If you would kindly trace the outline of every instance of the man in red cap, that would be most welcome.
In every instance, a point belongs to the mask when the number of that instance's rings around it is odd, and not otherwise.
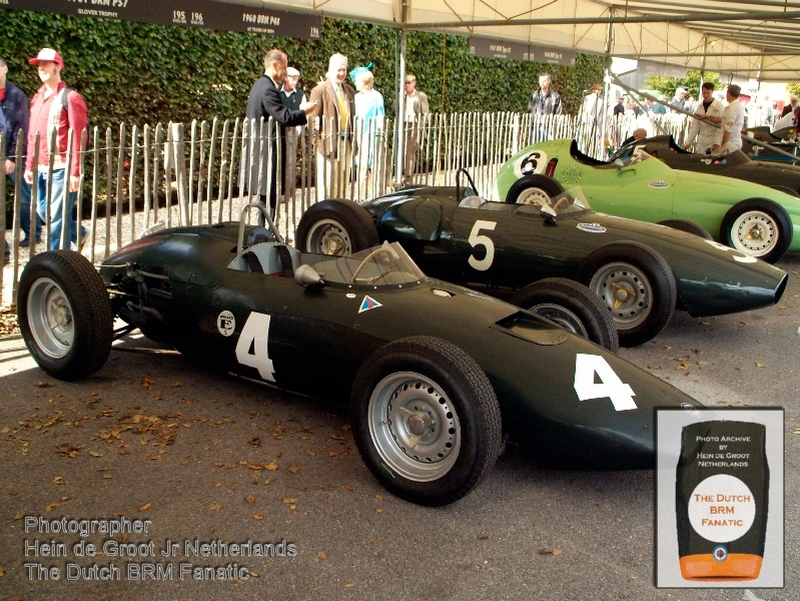
[[[53,128],[57,131],[57,154],[54,159],[50,199],[50,249],[60,248],[62,233],[62,222],[67,222],[66,243],[77,242],[77,224],[71,221],[77,191],[80,186],[82,135],[87,126],[87,108],[82,96],[73,90],[68,90],[66,83],[61,80],[63,60],[59,53],[49,48],[43,48],[35,58],[29,59],[29,63],[37,66],[39,77],[44,83],[31,100],[25,178],[32,185],[36,176],[37,211],[41,219],[45,222],[47,211],[47,182],[50,159],[49,142]],[[70,166],[66,154],[70,129],[73,133],[73,149]],[[37,132],[40,136],[38,148],[38,166],[33,164]],[[69,192],[69,203],[66,202],[65,186]]]

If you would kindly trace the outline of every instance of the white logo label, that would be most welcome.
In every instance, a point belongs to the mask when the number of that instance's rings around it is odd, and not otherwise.
[[[228,337],[234,333],[235,329],[235,318],[232,312],[226,310],[220,313],[217,319],[217,326],[219,331],[223,336]]]
[[[597,223],[579,223],[576,227],[580,230],[585,232],[594,233],[604,233],[607,231],[605,227]]]

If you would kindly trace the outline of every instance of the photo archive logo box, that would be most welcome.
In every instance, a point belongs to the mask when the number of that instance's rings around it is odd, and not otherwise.
[[[784,580],[783,558],[784,542],[784,469],[783,410],[779,408],[759,409],[713,409],[702,408],[691,412],[671,409],[656,410],[656,586],[675,588],[782,587]]]

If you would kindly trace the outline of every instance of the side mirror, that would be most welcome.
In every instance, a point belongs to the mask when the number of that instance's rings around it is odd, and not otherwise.
[[[325,285],[318,272],[312,267],[306,264],[302,264],[295,270],[294,277],[295,282],[302,286]]]

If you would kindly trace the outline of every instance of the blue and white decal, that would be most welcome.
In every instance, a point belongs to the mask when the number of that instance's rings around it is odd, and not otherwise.
[[[695,407],[695,406],[688,402],[683,402],[681,405],[682,408],[693,417],[698,418],[702,417],[702,412]]]
[[[728,557],[728,552],[727,548],[723,545],[718,545],[713,549],[712,554],[714,559],[718,562],[724,562]]]
[[[580,230],[585,232],[592,233],[604,233],[608,230],[606,228],[598,223],[579,223],[576,227]]]
[[[358,313],[360,314],[367,311],[381,307],[382,305],[381,303],[369,296],[365,295],[360,305]]]

